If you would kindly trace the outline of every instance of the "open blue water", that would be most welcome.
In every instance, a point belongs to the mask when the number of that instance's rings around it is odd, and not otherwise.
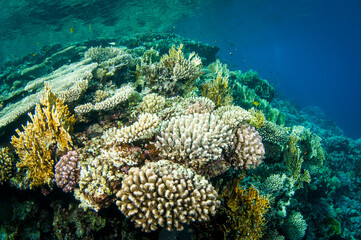
[[[217,45],[220,49],[219,56],[245,71],[251,68],[259,72],[261,76],[273,83],[278,89],[280,94],[284,96],[303,107],[313,105],[318,106],[324,110],[328,117],[335,121],[344,131],[347,136],[354,138],[361,138],[361,83],[361,14],[361,2],[356,0],[339,1],[335,0],[301,1],[292,1],[282,0],[274,1],[248,0],[244,1],[230,0],[214,1],[196,14],[187,18],[177,25],[177,31],[186,36]]]

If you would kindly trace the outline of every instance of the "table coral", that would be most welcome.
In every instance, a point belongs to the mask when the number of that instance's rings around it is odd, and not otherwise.
[[[29,187],[31,188],[43,185],[48,184],[53,177],[54,160],[52,157],[52,148],[54,145],[60,150],[67,150],[71,148],[72,140],[69,133],[72,129],[75,122],[75,118],[70,113],[63,100],[56,97],[51,91],[49,87],[45,84],[45,93],[41,100],[41,104],[36,106],[34,115],[29,113],[32,122],[27,122],[27,126],[23,126],[23,133],[18,128],[16,131],[19,137],[13,136],[11,143],[15,148],[16,153],[19,155],[21,161],[17,163],[17,168],[25,168],[30,182]]]

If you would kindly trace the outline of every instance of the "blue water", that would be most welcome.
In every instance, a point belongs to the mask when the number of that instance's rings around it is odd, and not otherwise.
[[[333,0],[303,1],[291,1],[285,0],[273,1],[251,0],[240,1],[234,0],[214,1],[197,14],[187,18],[177,25],[176,31],[183,35],[220,46],[219,57],[226,60],[236,67],[245,71],[253,69],[259,72],[261,77],[267,79],[278,88],[280,94],[284,96],[303,107],[313,105],[321,107],[328,117],[336,122],[344,131],[347,136],[354,138],[361,138],[361,47],[361,2],[355,0],[337,1]]]

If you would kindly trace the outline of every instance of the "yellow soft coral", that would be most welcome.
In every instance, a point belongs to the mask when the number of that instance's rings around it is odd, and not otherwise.
[[[64,103],[64,101],[56,97],[51,91],[49,87],[45,84],[45,92],[43,96],[40,100],[42,105],[37,104],[34,115],[29,113],[32,122],[27,122],[27,126],[22,126],[24,130],[21,133],[19,129],[15,129],[19,137],[13,136],[11,143],[15,148],[16,152],[19,156],[21,161],[17,165],[18,168],[25,168],[27,172],[27,177],[30,181],[29,187],[31,188],[47,184],[53,178],[53,174],[54,161],[51,155],[52,152],[51,147],[55,146],[60,150],[66,150],[71,148],[72,142],[69,132],[71,131],[76,119],[70,114],[67,106]]]

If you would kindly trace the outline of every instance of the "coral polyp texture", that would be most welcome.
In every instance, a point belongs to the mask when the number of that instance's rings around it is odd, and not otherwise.
[[[72,192],[73,190],[77,185],[79,178],[79,170],[78,165],[79,157],[77,152],[75,151],[69,151],[67,154],[63,155],[55,166],[55,176],[54,176],[57,186],[61,188],[65,192]]]
[[[262,161],[264,157],[265,153],[261,137],[254,127],[253,127],[248,124],[243,124],[236,129],[235,148],[234,160],[233,165],[236,169],[241,168],[245,168],[247,169],[252,167],[253,168],[257,167]]]
[[[186,164],[197,171],[210,161],[218,160],[232,146],[233,138],[232,129],[221,121],[218,117],[212,114],[207,113],[205,114],[184,115],[179,117],[174,117],[162,124],[161,128],[161,132],[156,142],[156,146],[160,151],[162,157],[184,164]]]
[[[160,227],[163,227],[170,231],[184,229],[183,224],[188,224],[195,221],[208,221],[212,215],[214,215],[220,203],[217,199],[217,193],[212,185],[203,177],[194,173],[192,170],[166,160],[161,160],[157,162],[147,164],[141,168],[131,168],[123,180],[122,188],[117,194],[118,201],[116,203],[121,211],[134,222],[136,226],[147,232],[156,230]]]
[[[19,155],[21,161],[17,163],[17,167],[26,170],[26,173],[29,180],[29,187],[31,188],[43,185],[48,184],[53,177],[54,160],[52,157],[52,147],[55,146],[60,150],[67,150],[71,149],[72,141],[71,137],[69,133],[72,129],[76,119],[73,117],[62,99],[58,98],[51,92],[49,87],[45,84],[45,95],[40,99],[41,103],[36,106],[34,115],[29,112],[29,116],[32,122],[27,122],[27,126],[23,126],[23,132],[16,130],[18,137],[14,136],[13,135],[11,143],[15,148],[16,153]]]

